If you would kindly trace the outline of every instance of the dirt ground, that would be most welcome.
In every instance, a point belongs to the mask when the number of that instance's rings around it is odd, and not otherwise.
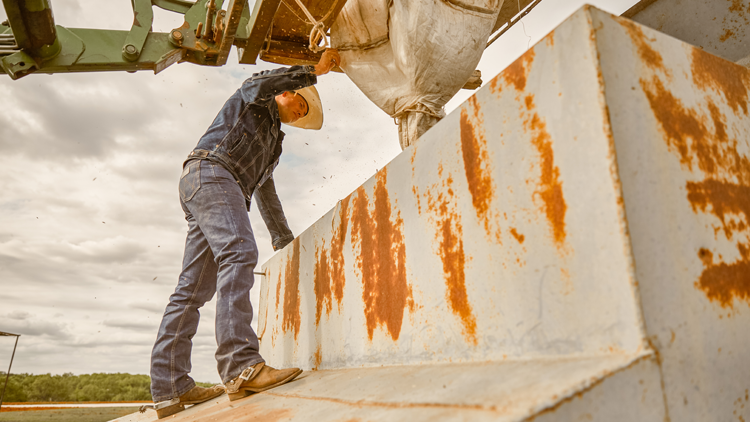
[[[134,407],[99,407],[95,408],[50,409],[41,410],[4,412],[0,413],[0,422],[104,422],[130,414],[138,410]]]

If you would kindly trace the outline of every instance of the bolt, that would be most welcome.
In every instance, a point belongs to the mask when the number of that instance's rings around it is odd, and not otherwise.
[[[122,55],[125,59],[129,61],[134,61],[138,59],[139,53],[138,49],[133,45],[131,44],[126,44],[128,45],[124,46]]]
[[[175,29],[171,31],[169,38],[171,43],[176,46],[181,46],[184,40],[184,36],[180,30],[179,29]]]

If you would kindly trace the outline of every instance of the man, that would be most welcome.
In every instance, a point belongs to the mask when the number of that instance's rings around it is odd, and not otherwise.
[[[162,418],[184,410],[184,405],[200,403],[223,394],[223,386],[208,388],[198,387],[189,375],[192,338],[197,330],[200,307],[217,293],[216,326],[217,350],[215,355],[219,373],[231,400],[272,388],[292,380],[303,371],[297,368],[278,370],[264,364],[256,334],[251,327],[253,311],[248,294],[254,282],[253,270],[257,262],[258,253],[248,215],[251,197],[255,198],[264,221],[270,232],[274,249],[281,249],[294,238],[287,224],[271,175],[279,160],[284,134],[280,129],[281,123],[309,129],[321,129],[323,117],[319,96],[313,85],[319,76],[328,73],[340,60],[338,52],[328,49],[316,66],[296,66],[261,72],[248,79],[228,100],[186,161],[179,185],[180,201],[188,222],[188,231],[179,283],[166,308],[152,353],[151,366],[151,390],[158,417]]]

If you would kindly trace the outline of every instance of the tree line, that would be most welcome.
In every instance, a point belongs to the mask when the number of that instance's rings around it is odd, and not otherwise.
[[[11,374],[4,395],[3,402],[72,402],[95,401],[107,402],[116,401],[136,401],[151,400],[150,387],[150,377],[146,375],[133,375],[126,373],[117,373],[109,374],[101,373],[78,375],[70,373],[60,375],[42,374],[38,375],[26,374]],[[5,383],[6,373],[0,371],[0,394]],[[207,386],[213,385],[206,383],[197,384]]]

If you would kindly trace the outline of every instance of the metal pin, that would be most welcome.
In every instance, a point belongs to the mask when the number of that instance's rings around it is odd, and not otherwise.
[[[201,22],[200,21],[197,25],[196,34],[196,38],[201,38],[202,35],[201,35],[203,27],[203,23]]]

